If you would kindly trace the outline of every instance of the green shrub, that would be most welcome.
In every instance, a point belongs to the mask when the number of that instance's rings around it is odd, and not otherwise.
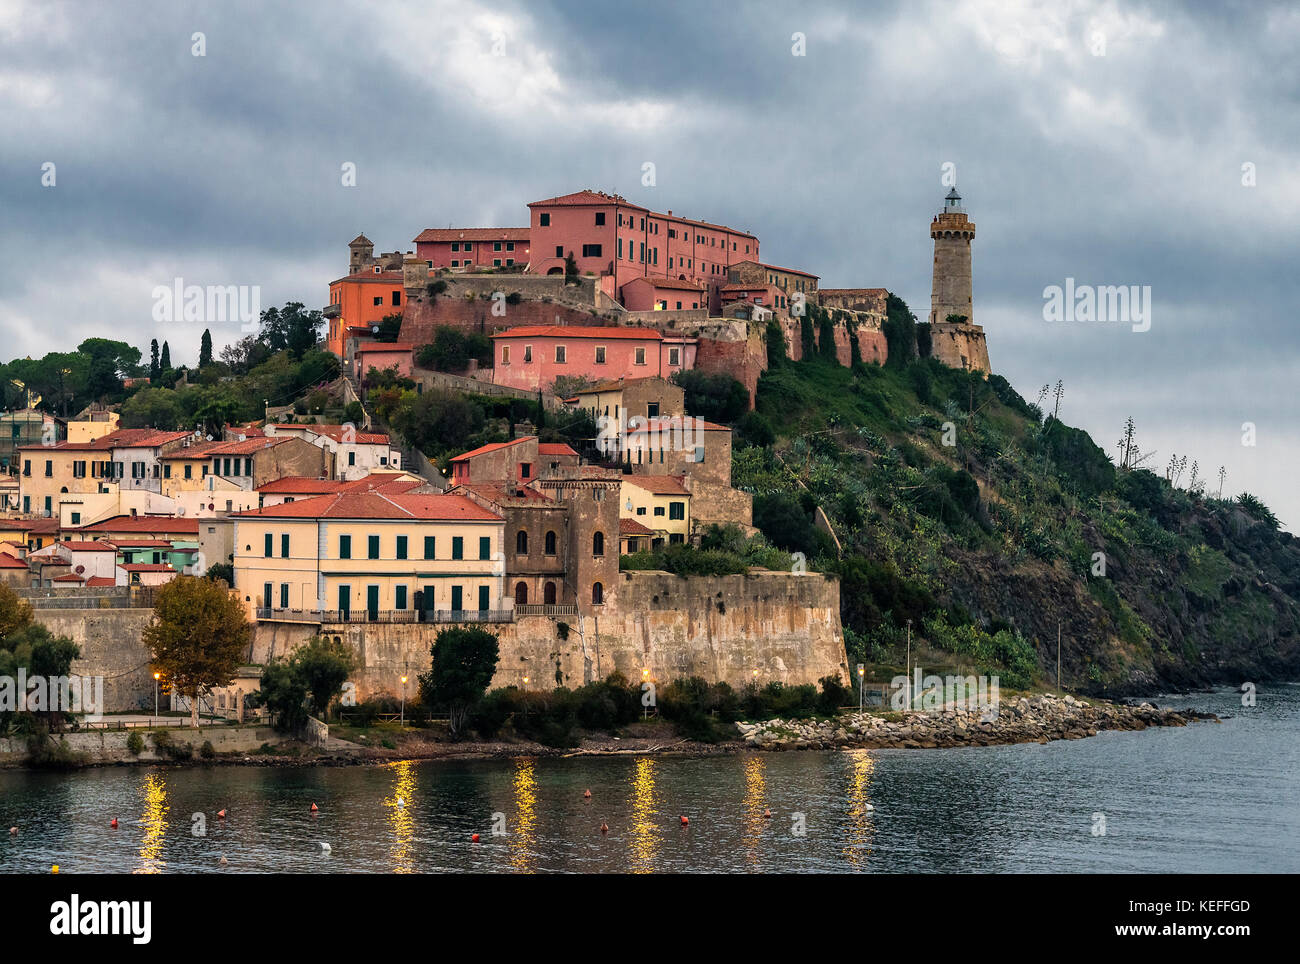
[[[215,758],[217,754],[213,745],[210,740],[205,740],[200,748],[199,754],[202,759],[207,760],[211,760]]]
[[[145,745],[143,738],[137,731],[132,731],[128,736],[126,746],[129,753],[133,756],[138,756],[143,752]]]

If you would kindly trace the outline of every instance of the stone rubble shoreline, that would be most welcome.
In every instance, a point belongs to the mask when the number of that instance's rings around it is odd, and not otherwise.
[[[1094,705],[1067,695],[1062,698],[1049,694],[1002,703],[995,712],[950,708],[943,710],[900,712],[882,715],[853,713],[832,721],[770,720],[758,723],[735,723],[745,745],[763,750],[816,749],[843,747],[912,749],[995,745],[1080,739],[1097,735],[1102,730],[1141,730],[1153,726],[1183,726],[1198,719],[1220,722],[1216,716],[1189,709],[1179,711],[1158,708],[1147,702],[1136,706],[1103,702]]]

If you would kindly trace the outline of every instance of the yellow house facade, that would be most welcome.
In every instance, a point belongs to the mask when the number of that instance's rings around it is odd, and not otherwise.
[[[632,519],[652,531],[651,546],[655,547],[663,543],[678,543],[687,541],[690,531],[690,492],[686,489],[683,478],[678,476],[626,476],[621,479],[619,508],[621,519]]]
[[[344,493],[294,501],[233,515],[235,586],[252,619],[283,621],[330,622],[370,621],[413,622],[504,620],[504,518],[459,495]]]

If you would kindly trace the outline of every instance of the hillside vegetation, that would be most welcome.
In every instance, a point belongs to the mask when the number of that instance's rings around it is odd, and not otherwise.
[[[791,362],[777,353],[758,386],[756,413],[741,421],[734,459],[734,484],[755,495],[755,522],[775,545],[808,554],[811,567],[837,570],[841,577],[843,618],[850,661],[901,665],[908,619],[917,640],[964,663],[1000,673],[1005,686],[1054,684],[1059,620],[1063,686],[1086,691],[1116,693],[1300,675],[1300,540],[1278,529],[1276,518],[1254,496],[1209,493],[1204,482],[1189,476],[1188,489],[1176,487],[1186,465],[1169,470],[1173,481],[1144,467],[1131,434],[1126,467],[1119,467],[1086,433],[1043,411],[1020,396],[1003,377],[970,375],[925,359],[845,368],[815,353],[807,361]],[[891,297],[890,343],[925,342],[904,330],[911,314]],[[811,524],[818,506],[829,519],[841,546]]]

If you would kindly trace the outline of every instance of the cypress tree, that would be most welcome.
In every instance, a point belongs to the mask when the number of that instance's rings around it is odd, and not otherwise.
[[[199,368],[202,369],[212,364],[212,340],[209,329],[205,329],[201,338],[201,344],[199,356]]]
[[[151,339],[151,345],[150,366],[149,375],[151,383],[156,382],[160,374],[159,355],[159,347],[156,339]]]

